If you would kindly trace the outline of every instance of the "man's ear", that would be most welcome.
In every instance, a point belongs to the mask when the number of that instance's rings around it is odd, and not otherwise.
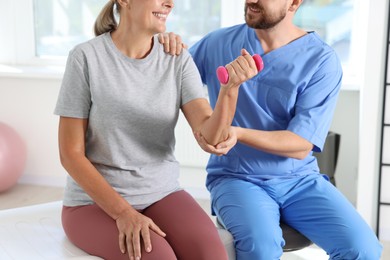
[[[303,0],[292,0],[291,4],[288,10],[292,12],[296,12],[300,5],[302,4]]]

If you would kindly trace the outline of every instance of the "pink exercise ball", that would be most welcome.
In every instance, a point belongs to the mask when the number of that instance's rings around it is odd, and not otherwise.
[[[22,174],[25,168],[26,160],[27,156],[26,147],[25,143],[16,131],[12,128],[4,123],[0,122],[0,193],[14,186]]]

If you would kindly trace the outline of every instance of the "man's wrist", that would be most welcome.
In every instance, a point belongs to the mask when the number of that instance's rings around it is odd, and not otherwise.
[[[240,127],[237,126],[233,128],[235,128],[235,129],[237,140],[238,141],[240,141],[243,134],[244,129]]]

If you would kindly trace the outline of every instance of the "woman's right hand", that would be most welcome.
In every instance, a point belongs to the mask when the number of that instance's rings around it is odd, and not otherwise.
[[[166,235],[152,220],[144,215],[133,209],[129,209],[120,214],[116,221],[117,226],[119,231],[119,246],[122,253],[128,253],[129,258],[132,260],[137,260],[141,259],[141,238],[143,241],[144,246],[146,252],[151,252],[152,246],[150,236],[150,229],[157,233],[159,236],[165,237]]]
[[[259,71],[258,70],[254,58],[250,55],[246,49],[241,49],[241,55],[231,62],[225,66],[227,73],[229,75],[227,83],[221,83],[221,88],[226,88],[228,89],[234,87],[238,87],[244,82],[257,75]]]

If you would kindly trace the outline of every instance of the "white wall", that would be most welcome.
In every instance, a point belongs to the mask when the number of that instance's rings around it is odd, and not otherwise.
[[[356,205],[357,190],[358,160],[358,141],[359,113],[360,95],[358,90],[348,90],[346,91],[341,91],[339,97],[332,123],[331,130],[341,135],[339,155],[338,162],[335,175],[337,188],[348,198],[350,202]]]
[[[28,182],[57,185],[63,185],[62,179],[66,175],[59,163],[57,144],[57,128],[58,118],[53,115],[53,111],[60,83],[59,79],[12,78],[0,77],[0,120],[14,128],[22,137],[26,141],[28,149],[28,159],[26,169],[21,179]]]
[[[362,15],[361,19],[369,22],[361,29],[364,33],[365,37],[360,40],[365,43],[366,47],[362,49],[361,62],[363,69],[364,76],[363,85],[360,92],[360,98],[361,100],[359,112],[360,116],[359,121],[359,150],[357,208],[367,222],[374,228],[376,227],[377,203],[378,191],[379,161],[382,107],[383,99],[384,69],[387,39],[386,39],[388,16],[389,0],[376,0],[374,1],[361,1],[362,9],[367,10],[366,17]]]

